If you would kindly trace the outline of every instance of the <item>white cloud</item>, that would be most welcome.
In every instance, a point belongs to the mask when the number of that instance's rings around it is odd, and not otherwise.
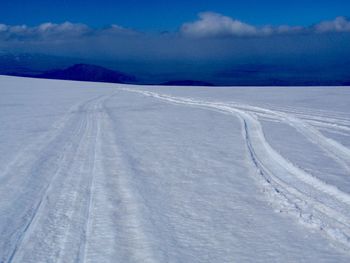
[[[227,36],[233,36],[231,35],[240,36],[249,36],[257,34],[257,28],[248,24],[242,22],[223,15],[211,12],[199,13],[199,20],[192,22],[183,24],[181,28],[181,32],[185,35],[193,36],[198,37],[204,37]]]
[[[42,32],[48,31],[55,27],[56,25],[52,23],[48,22],[49,23],[44,23],[38,26],[38,30]]]
[[[254,26],[232,18],[216,13],[211,12],[199,13],[199,19],[196,21],[183,24],[180,31],[183,35],[194,37],[221,37],[234,36],[238,37],[247,36],[267,36],[275,34],[297,33],[302,31],[306,29],[299,26],[290,26],[286,25],[278,26],[271,26],[269,25],[260,27]]]
[[[312,27],[282,25],[278,26],[272,26],[268,25],[259,27],[245,23],[227,16],[211,12],[199,13],[199,18],[197,21],[185,23],[181,26],[180,31],[183,35],[193,37],[234,37],[257,36],[264,36],[288,34],[309,33],[347,32],[350,32],[350,21],[343,17],[338,17],[332,21],[324,21]]]
[[[55,40],[60,39],[65,39],[78,38],[87,35],[123,35],[135,33],[135,31],[130,30],[117,25],[111,25],[108,27],[100,29],[95,29],[91,28],[84,24],[77,23],[66,22],[59,24],[48,22],[47,23],[43,23],[37,26],[31,27],[24,25],[16,25],[14,26],[10,25],[0,24],[0,38],[3,39],[32,40],[51,39]]]
[[[350,32],[350,21],[344,17],[338,17],[331,21],[324,21],[316,25],[315,26],[315,31],[320,33],[335,32]]]
[[[56,24],[48,22],[49,23],[44,23],[34,27],[29,27],[26,25],[13,25],[15,26],[0,24],[0,33],[3,38],[14,39],[39,39],[48,37],[52,36],[57,37],[67,37],[80,36],[92,30],[87,26],[83,24],[74,24],[69,22],[65,22],[61,24]]]
[[[80,32],[89,30],[88,26],[87,26],[83,24],[74,24],[69,22],[65,22],[61,24],[56,24],[49,22],[48,23],[44,23],[32,29],[39,31],[40,32]]]
[[[77,23],[77,24],[66,22],[59,24],[52,23],[48,22],[49,23],[43,23],[36,27],[28,28],[28,29],[26,33],[30,36],[34,38],[40,39],[41,38],[56,38],[61,39],[75,37],[79,37],[86,34],[93,31],[93,30],[86,25]]]

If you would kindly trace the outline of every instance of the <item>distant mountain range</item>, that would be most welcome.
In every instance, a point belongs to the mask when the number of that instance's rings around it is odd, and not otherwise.
[[[239,64],[218,68],[212,71],[210,69],[196,70],[190,69],[181,73],[176,71],[176,67],[168,69],[166,73],[159,69],[145,66],[141,66],[137,64],[131,66],[128,61],[119,61],[109,62],[84,60],[75,58],[50,56],[37,54],[13,54],[0,51],[0,74],[18,76],[40,78],[117,83],[155,85],[180,86],[322,86],[350,85],[350,63],[331,67],[324,65],[310,67],[306,65],[294,65],[293,63],[286,65],[267,63]]]
[[[192,80],[174,80],[162,83],[158,83],[154,81],[149,83],[138,79],[137,77],[130,74],[96,65],[84,63],[75,64],[69,67],[69,58],[63,58],[40,55],[24,54],[17,55],[9,54],[0,54],[0,74],[26,77],[52,79],[84,81],[115,83],[138,84],[154,84],[178,86],[215,86],[212,84],[207,82]],[[55,61],[63,69],[44,70],[44,68],[51,68],[55,65]]]
[[[117,71],[114,71],[106,68],[94,65],[82,64],[77,64],[72,66],[65,69],[60,70],[54,70],[41,74],[33,76],[38,78],[55,79],[68,80],[85,81],[101,82],[118,83],[133,83],[137,82],[136,77]]]
[[[33,72],[27,73],[27,71],[20,73],[12,72],[6,74],[11,75],[36,78],[53,79],[67,80],[84,81],[101,82],[114,83],[138,84],[138,81],[136,77],[119,71],[112,70],[99,66],[87,64],[76,64],[64,69],[51,70],[43,73],[37,74]],[[174,86],[215,86],[211,83],[202,81],[190,80],[174,80],[162,83],[159,85]]]

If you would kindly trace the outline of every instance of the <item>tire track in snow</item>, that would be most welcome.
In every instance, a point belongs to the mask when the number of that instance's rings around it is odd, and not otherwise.
[[[0,247],[3,254],[2,262],[7,262],[6,258],[11,258],[15,252],[22,239],[23,235],[27,232],[29,227],[32,223],[36,214],[45,198],[45,194],[48,190],[52,181],[55,176],[62,171],[61,163],[66,161],[66,152],[70,152],[74,147],[75,138],[79,133],[82,128],[83,124],[77,119],[75,114],[68,113],[60,122],[60,129],[41,137],[42,140],[48,140],[45,145],[43,141],[38,141],[38,149],[31,149],[35,145],[30,145],[24,150],[25,154],[22,153],[17,156],[11,165],[11,169],[6,169],[4,174],[6,178],[1,184],[0,191],[2,195],[0,202],[0,211],[3,216],[3,220],[7,220],[9,223],[4,225],[16,227],[16,228],[6,227],[8,228],[0,230],[4,241],[7,240],[5,243],[1,242]],[[65,137],[66,143],[61,143],[63,137]],[[55,150],[55,154],[50,153],[53,147]],[[21,211],[21,215],[16,212],[17,208]],[[35,150],[35,154],[31,156],[32,150]],[[46,176],[42,174],[45,171]],[[33,186],[29,188],[28,184]],[[70,134],[70,136],[65,135]]]
[[[0,183],[3,184],[8,180],[13,173],[13,170],[21,166],[28,166],[34,163],[38,159],[37,156],[44,151],[47,146],[52,142],[60,135],[64,132],[70,122],[75,118],[77,113],[81,110],[86,103],[89,103],[90,100],[84,102],[73,105],[63,117],[53,123],[48,132],[40,136],[33,141],[32,141],[19,152],[8,164],[0,173]]]
[[[279,106],[267,104],[268,105],[261,107],[263,108],[267,108],[276,111],[282,112],[287,114],[291,114],[305,120],[311,120],[328,121],[326,122],[341,124],[349,127],[350,125],[350,121],[349,114],[344,112],[324,110],[317,110],[298,106],[298,108],[287,106]]]
[[[10,256],[9,256],[8,260],[4,261],[5,262],[13,262],[14,259],[17,252],[20,248],[22,244],[23,240],[28,235],[30,235],[32,229],[36,222],[36,220],[40,215],[40,214],[44,212],[40,210],[42,210],[43,203],[47,201],[46,199],[50,191],[52,184],[53,181],[63,172],[64,172],[64,168],[62,169],[61,163],[68,161],[67,157],[64,153],[62,157],[59,161],[59,167],[60,167],[55,173],[55,174],[48,185],[46,187],[43,194],[42,195],[32,211],[30,216],[27,221],[24,225],[24,229],[20,232],[15,243]],[[65,149],[68,151],[72,151],[73,154],[75,152],[73,148],[74,147],[70,147]],[[80,123],[78,130],[79,131],[83,129],[84,124]],[[76,132],[76,136],[80,134],[80,132]]]
[[[86,102],[79,107],[80,116],[69,118],[63,126],[61,134],[67,134],[64,132],[67,128],[70,132],[72,127],[76,127],[74,132],[68,138],[70,143],[68,147],[63,147],[62,157],[58,160],[54,160],[56,171],[47,185],[40,198],[36,203],[34,210],[30,211],[29,217],[25,222],[23,230],[16,230],[16,241],[13,245],[13,248],[9,247],[12,251],[8,258],[3,260],[3,262],[23,262],[24,258],[28,262],[38,262],[30,259],[32,251],[26,251],[27,247],[33,249],[41,247],[41,250],[34,254],[39,257],[42,256],[43,261],[55,258],[57,261],[61,252],[54,249],[49,250],[49,245],[54,245],[58,247],[59,242],[54,242],[50,244],[45,243],[50,235],[56,231],[62,231],[56,216],[60,213],[59,205],[64,208],[70,206],[78,195],[57,187],[63,186],[66,181],[68,185],[80,187],[80,184],[73,184],[69,177],[76,178],[69,172],[75,163],[79,163],[76,156],[79,156],[79,151],[86,142],[88,135],[93,137],[91,120],[89,120],[89,110],[102,96]],[[73,215],[73,210],[69,211],[65,211],[64,217],[68,218]],[[46,174],[55,170],[40,170],[37,171]],[[55,255],[51,256],[47,254],[43,255],[43,251],[47,253],[53,253],[55,250]],[[36,239],[30,240],[33,236],[37,237],[41,235],[41,240]],[[50,214],[50,208],[52,204],[56,204],[55,209],[51,208],[52,213]],[[46,148],[52,149],[52,145],[49,143]],[[69,220],[65,220],[67,224],[69,226]],[[61,191],[61,194],[55,193]],[[66,238],[63,234],[63,240]],[[36,165],[35,161],[32,165]],[[43,221],[46,225],[42,225]],[[72,202],[67,202],[68,199]],[[56,139],[59,140],[60,136]]]
[[[281,121],[296,129],[311,142],[321,148],[325,152],[333,159],[341,165],[350,174],[350,149],[349,149],[336,141],[327,137],[322,134],[316,129],[300,119],[297,118],[288,114],[258,107],[238,104],[234,104],[230,103],[229,105],[247,112],[253,112],[254,115],[261,114],[267,115],[273,118]]]
[[[293,116],[302,121],[320,130],[324,130],[329,131],[333,133],[338,133],[343,135],[350,136],[350,119],[347,118],[348,114],[341,112],[331,112],[320,110],[315,111],[308,108],[293,108],[285,106],[284,107],[280,107],[273,105],[263,105],[261,108],[260,106],[257,108],[267,109],[271,111],[288,115]],[[272,120],[276,120],[276,116],[272,116],[264,113],[257,110],[255,113],[259,116],[261,116]]]
[[[86,217],[86,221],[85,221],[83,238],[80,247],[79,253],[77,257],[77,261],[80,262],[86,262],[86,255],[87,245],[89,237],[90,232],[89,228],[91,223],[91,217],[94,195],[95,189],[94,182],[96,175],[94,175],[98,172],[96,168],[97,164],[97,160],[98,156],[97,157],[98,146],[100,138],[100,120],[99,122],[100,114],[98,114],[98,113],[101,108],[101,104],[97,105],[96,104],[95,110],[97,115],[96,118],[97,125],[96,129],[96,133],[94,147],[94,153],[93,162],[92,175],[90,179],[88,206],[85,217]]]
[[[348,247],[350,234],[350,209],[348,196],[329,185],[327,185],[296,167],[295,167],[276,152],[271,147],[263,137],[263,133],[260,123],[254,119],[242,118],[244,126],[244,136],[252,159],[260,174],[265,179],[265,185],[269,186],[269,195],[276,201],[283,211],[293,214],[299,218],[301,222],[306,223],[326,232],[332,238]],[[271,159],[275,162],[271,165]],[[283,197],[278,199],[277,197]]]
[[[143,201],[138,192],[133,186],[131,181],[133,176],[136,176],[134,172],[129,166],[128,160],[125,160],[114,135],[118,132],[118,127],[114,125],[106,108],[102,105],[98,116],[99,128],[101,132],[97,133],[97,142],[96,149],[98,158],[96,164],[93,192],[93,198],[90,204],[90,214],[86,232],[86,241],[83,254],[80,261],[84,262],[165,262],[159,259],[159,253],[153,250],[152,242],[154,242],[154,238],[149,237],[158,230],[152,228],[146,216],[144,199]]]
[[[347,136],[350,136],[350,127],[346,126],[344,126],[334,123],[323,122],[311,120],[306,120],[307,124],[308,123],[319,130],[325,130],[330,132],[339,134]]]
[[[222,103],[214,103],[190,99],[159,94],[154,92],[123,88],[122,90],[141,94],[172,103],[209,109],[238,116],[242,122],[243,134],[252,160],[263,180],[263,184],[267,187],[271,201],[280,207],[281,211],[292,214],[298,218],[302,222],[317,228],[325,233],[333,240],[344,247],[350,248],[350,196],[331,185],[327,184],[298,168],[285,159],[269,145],[265,138],[260,124],[256,117],[247,111]],[[341,151],[342,147],[334,146],[332,142],[328,141],[324,144],[339,156],[343,157],[348,153],[345,151]]]

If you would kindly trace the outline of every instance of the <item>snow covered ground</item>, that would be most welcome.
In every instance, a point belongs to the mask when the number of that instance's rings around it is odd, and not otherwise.
[[[30,79],[0,76],[0,262],[350,262],[350,88],[211,88],[189,87],[151,87]]]

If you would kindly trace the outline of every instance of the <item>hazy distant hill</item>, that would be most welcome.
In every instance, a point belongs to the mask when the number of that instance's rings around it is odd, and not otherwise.
[[[202,81],[190,80],[175,80],[173,81],[168,81],[161,84],[161,85],[174,86],[215,86],[211,83]]]
[[[69,80],[86,81],[102,82],[121,83],[133,83],[137,81],[135,77],[118,71],[114,71],[100,66],[85,64],[77,64],[72,66],[65,69],[55,70],[49,71],[45,73],[34,76],[39,78],[56,79]]]
[[[107,62],[75,58],[26,53],[18,54],[5,52],[0,50],[0,74],[18,76],[55,79],[121,83],[161,85],[176,86],[333,86],[350,85],[350,63],[345,63],[333,66],[314,65],[294,64],[283,65],[278,63],[255,63],[241,64],[219,67],[214,71],[204,70],[200,73],[196,72],[186,71],[186,75],[177,71],[176,67],[170,69],[171,74],[168,73],[164,74],[162,70],[158,68],[149,68],[145,65],[141,66],[132,62],[124,61]],[[95,63],[102,66],[94,66]]]

